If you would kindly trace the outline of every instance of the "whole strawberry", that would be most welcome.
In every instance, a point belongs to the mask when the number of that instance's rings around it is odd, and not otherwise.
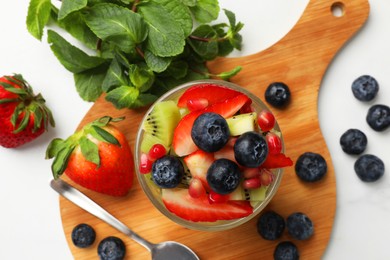
[[[52,140],[47,149],[46,154],[47,159],[54,158],[52,165],[52,172],[55,179],[59,178],[64,173],[75,182],[84,187],[97,192],[113,196],[125,196],[133,185],[134,171],[134,163],[132,153],[129,145],[123,133],[111,123],[124,119],[122,118],[112,118],[107,116],[96,120],[84,126],[82,129],[70,136],[65,140],[57,138]]]
[[[35,139],[48,129],[49,124],[54,127],[55,123],[51,112],[45,104],[45,101],[41,94],[34,95],[32,87],[26,82],[20,74],[16,74],[12,76],[4,76],[0,78],[0,145],[9,148],[18,147]]]

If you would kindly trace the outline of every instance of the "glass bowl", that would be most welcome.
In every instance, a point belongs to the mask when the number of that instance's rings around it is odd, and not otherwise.
[[[150,180],[146,177],[150,174],[143,174],[139,171],[141,155],[141,144],[144,132],[142,125],[147,116],[152,110],[155,103],[166,100],[173,100],[177,101],[183,92],[190,87],[195,85],[208,83],[227,87],[246,94],[252,101],[252,108],[257,112],[265,109],[269,110],[265,104],[256,96],[247,90],[235,84],[220,80],[196,80],[180,85],[167,92],[156,101],[149,109],[146,113],[141,122],[137,134],[134,152],[136,174],[143,191],[155,207],[163,214],[172,221],[182,226],[190,229],[206,231],[220,231],[230,229],[241,225],[252,219],[263,210],[275,195],[280,185],[283,173],[283,169],[281,168],[272,170],[274,176],[274,180],[268,187],[264,200],[259,202],[253,208],[253,213],[246,217],[232,220],[219,220],[215,222],[194,222],[183,219],[172,213],[165,207],[161,197],[161,189]],[[279,126],[276,121],[274,129],[280,133],[281,133]],[[282,135],[281,138],[284,151],[284,145]]]

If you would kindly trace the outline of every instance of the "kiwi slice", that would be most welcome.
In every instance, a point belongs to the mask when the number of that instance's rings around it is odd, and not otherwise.
[[[238,136],[246,132],[250,131],[254,131],[255,129],[257,117],[257,113],[255,112],[250,112],[252,113],[247,113],[233,116],[231,117],[226,119],[229,129],[231,137],[232,136]]]
[[[141,146],[141,151],[145,152],[149,151],[150,147],[154,144],[159,143],[163,145],[168,149],[171,145],[173,137],[173,132],[179,121],[181,117],[179,111],[178,107],[174,101],[169,100],[167,101],[163,101],[156,103],[153,109],[147,116],[142,126],[144,131],[143,140]]]
[[[262,186],[257,189],[245,189],[240,186],[239,186],[231,193],[230,194],[230,200],[243,200],[250,201],[250,202],[253,207],[257,204],[265,199],[266,193],[268,187],[266,186]]]

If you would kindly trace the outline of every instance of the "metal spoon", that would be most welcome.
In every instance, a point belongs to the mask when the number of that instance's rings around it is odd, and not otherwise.
[[[169,260],[173,259],[188,260],[199,260],[199,257],[188,247],[182,244],[172,241],[168,241],[156,244],[151,243],[138,235],[96,203],[84,194],[69,184],[59,179],[55,180],[51,180],[50,185],[54,190],[67,199],[85,210],[109,224],[146,248],[151,254],[153,260]]]

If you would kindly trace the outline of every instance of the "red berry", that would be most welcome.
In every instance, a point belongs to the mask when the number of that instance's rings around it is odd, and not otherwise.
[[[188,188],[189,195],[193,198],[199,198],[206,195],[206,191],[203,185],[201,180],[196,178],[193,178],[190,183],[189,186],[189,190]]]
[[[276,121],[274,116],[270,111],[266,110],[262,110],[258,115],[258,119],[257,119],[260,129],[264,132],[270,131],[274,126]]]
[[[245,179],[249,179],[251,178],[258,177],[260,176],[260,172],[259,168],[247,168],[243,169],[243,175]]]
[[[140,165],[139,167],[140,173],[145,174],[150,173],[152,169],[152,163],[149,159],[147,154],[142,154],[140,160]]]
[[[228,201],[229,199],[229,194],[225,195],[220,194],[213,191],[210,191],[208,199],[209,199],[209,203],[211,204],[216,203],[224,203]]]
[[[260,172],[260,177],[261,185],[266,186],[270,185],[273,181],[274,180],[274,176],[272,172],[270,170],[263,168]]]
[[[256,189],[260,187],[261,187],[262,183],[260,179],[261,178],[256,177],[252,177],[254,178],[246,179],[244,180],[242,185],[243,185],[244,190],[245,189]]]
[[[154,161],[160,158],[165,155],[166,155],[166,149],[163,145],[159,144],[154,144],[150,149],[148,153],[148,156],[149,160]]]
[[[191,99],[187,100],[187,108],[191,111],[198,110],[206,108],[209,104],[208,100],[204,98],[194,98],[196,99]]]
[[[266,134],[266,138],[265,136],[268,145],[268,149],[270,154],[277,154],[281,153],[282,149],[282,141],[280,137],[276,134],[272,132],[270,132]]]

